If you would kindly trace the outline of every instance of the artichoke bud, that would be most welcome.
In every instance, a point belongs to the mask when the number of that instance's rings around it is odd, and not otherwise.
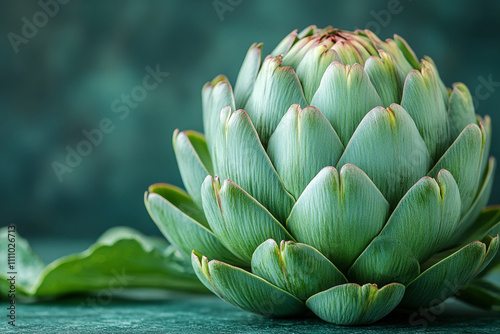
[[[193,267],[201,282],[221,298],[243,309],[263,315],[290,316],[311,310],[323,320],[344,325],[373,323],[399,306],[416,309],[436,305],[479,274],[500,261],[497,255],[500,208],[483,209],[492,190],[495,160],[489,157],[491,141],[491,119],[476,116],[471,92],[460,82],[446,89],[431,58],[418,59],[407,43],[399,36],[383,41],[369,30],[346,31],[310,26],[300,32],[292,31],[268,56],[262,57],[262,44],[254,44],[248,49],[233,90],[227,78],[221,75],[206,84],[202,90],[204,135],[195,131],[174,132],[174,150],[187,193],[173,186],[159,185],[145,197],[148,211],[164,235],[187,256],[191,254]]]

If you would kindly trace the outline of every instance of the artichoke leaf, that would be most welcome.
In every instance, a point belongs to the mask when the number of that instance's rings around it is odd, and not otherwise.
[[[336,169],[332,167],[326,167],[320,171],[303,192],[293,209],[287,221],[287,227],[290,232],[298,241],[312,246],[322,253],[342,271],[346,271],[354,261],[370,242],[380,231],[388,218],[390,208],[388,203],[380,192],[366,174],[355,165],[343,165],[339,175]]]
[[[429,56],[424,56],[422,60],[422,64],[425,62],[423,61],[427,62],[427,66],[431,67],[434,74],[435,79],[437,87],[438,87],[441,92],[441,95],[443,100],[445,104],[446,109],[448,109],[449,100],[450,96],[450,93],[441,79],[436,65],[432,59],[433,58],[427,57]]]
[[[487,115],[483,118],[478,115],[476,119],[483,133],[484,138],[483,140],[484,142],[482,154],[482,158],[480,171],[482,176],[485,174],[489,163],[491,142],[492,136],[492,129],[491,118]]]
[[[382,50],[379,50],[379,56],[370,56],[365,63],[365,70],[372,84],[380,97],[382,101],[382,106],[388,107],[393,103],[400,103],[402,96],[402,88],[403,84],[399,82],[394,59],[390,54]]]
[[[446,169],[452,174],[458,185],[462,203],[462,214],[465,214],[470,208],[476,196],[481,175],[481,162],[485,137],[483,131],[475,124],[471,124],[466,127],[455,141],[430,171],[428,175],[435,178],[441,169]]]
[[[371,53],[371,48],[369,48],[365,47],[365,44],[361,43],[356,39],[352,38],[347,38],[346,41],[356,49],[361,56],[361,60],[360,64],[364,66],[365,64],[366,59],[367,59],[374,54]]]
[[[323,31],[329,30],[330,26],[323,29],[317,29],[319,28],[315,25],[310,25],[298,33],[298,38],[301,39]]]
[[[283,57],[281,65],[289,67],[296,69],[302,60],[308,52],[320,43],[320,38],[313,36],[308,36],[301,39],[296,42]]]
[[[261,61],[262,43],[257,44],[255,42],[249,49],[244,60],[239,72],[236,82],[234,90],[234,96],[236,110],[244,107],[254,88],[255,81],[259,70]]]
[[[374,56],[378,55],[380,50],[377,50],[374,46],[370,39],[368,38],[363,30],[357,30],[353,33],[351,33],[343,37],[346,37],[349,41],[354,40],[358,42],[361,45],[367,50],[369,54]]]
[[[436,74],[433,67],[424,60],[421,72],[416,70],[411,70],[408,75],[405,82],[402,96],[401,105],[413,119],[426,145],[434,162],[441,156],[449,145],[449,140],[448,115],[445,103],[442,97],[440,89],[437,84]]]
[[[483,182],[476,198],[469,210],[462,218],[454,238],[449,242],[450,247],[460,241],[463,245],[469,242],[480,239],[486,235],[486,233],[479,235],[477,234],[484,232],[483,227],[484,217],[482,217],[484,210],[489,211],[489,209],[485,207],[488,202],[493,186],[494,173],[496,169],[496,163],[494,158],[490,158],[487,170]],[[461,240],[467,240],[464,242]]]
[[[174,150],[181,177],[188,193],[197,205],[201,208],[201,196],[200,191],[201,185],[207,175],[209,174],[213,175],[213,169],[211,160],[205,138],[202,134],[194,131],[184,131],[179,133],[176,129],[173,135],[173,142]]]
[[[363,118],[373,108],[382,105],[382,101],[362,66],[358,64],[350,65],[345,66],[338,62],[333,62],[327,68],[322,78],[319,86],[311,101],[310,105],[319,109],[330,122],[338,134],[344,145],[346,145]]]
[[[276,128],[279,122],[288,109],[292,104],[297,103],[304,107],[308,105],[305,99],[300,82],[293,68],[285,66],[281,66],[282,61],[281,56],[273,57],[268,55],[264,61],[255,81],[254,89],[247,102],[244,109],[248,114],[253,123],[261,141],[266,148],[269,138]]]
[[[309,245],[287,241],[281,241],[280,246],[274,239],[269,239],[261,244],[254,252],[251,265],[253,273],[263,278],[273,284],[291,293],[299,299],[304,300],[317,293],[334,286],[347,283],[347,279],[327,258],[318,251]]]
[[[456,293],[460,287],[464,285],[474,277],[478,270],[484,263],[487,252],[487,245],[479,241],[476,241],[469,244],[427,269],[406,286],[406,292],[401,304],[402,306],[410,309],[414,309],[420,307],[434,306],[445,300]],[[498,240],[491,244],[497,251],[498,245]]]
[[[450,128],[450,138],[453,142],[460,134],[466,126],[472,123],[476,123],[476,117],[472,97],[467,86],[462,83],[454,83],[452,92],[449,100],[448,113]]]
[[[468,238],[465,240],[465,244],[471,242],[475,240],[479,240],[483,238],[487,235],[496,235],[497,228],[500,221],[500,205],[493,205],[495,206],[490,206],[483,209],[480,214],[474,222],[470,229],[462,234]]]
[[[366,173],[394,208],[406,192],[411,187],[422,177],[426,174],[430,166],[430,157],[426,146],[410,116],[402,107],[394,103],[388,108],[376,107],[369,112],[359,125],[348,144],[336,168],[349,163],[354,164]]]
[[[353,44],[348,42],[344,40],[339,40],[333,45],[332,49],[339,55],[341,59],[343,64],[353,66],[356,64],[363,66],[366,58],[370,56],[364,47],[359,48],[361,49],[356,48]]]
[[[400,49],[407,60],[413,67],[415,69],[420,69],[421,65],[418,60],[414,52],[406,41],[400,36],[396,34],[394,36],[394,41],[395,43],[399,48]]]
[[[314,295],[307,300],[306,304],[317,316],[326,321],[339,325],[357,325],[370,324],[379,320],[389,314],[400,302],[403,297],[405,290],[404,285],[396,283],[388,284],[380,289],[374,284],[367,284],[362,286],[352,283],[340,285]]]
[[[222,187],[218,179],[214,179],[208,175],[202,186],[203,207],[207,215],[208,221],[213,232],[222,243],[242,260],[246,265],[250,264],[253,253],[258,246],[267,239],[272,238],[279,241],[284,240],[294,240],[284,227],[273,217],[269,211],[235,183],[230,180],[224,180]]]
[[[289,293],[275,286],[261,278],[253,274],[242,269],[216,260],[208,261],[206,257],[200,258],[199,254],[193,252],[192,257],[192,264],[199,279],[205,285],[222,299],[231,304],[244,310],[266,316],[274,316],[278,317],[289,316],[303,313],[306,309],[304,303]]]
[[[460,199],[457,185],[451,174],[443,169],[438,176],[438,181],[425,176],[411,188],[395,209],[381,233],[373,241],[355,262],[349,272],[349,277],[361,282],[373,282],[381,285],[396,281],[407,284],[419,274],[418,262],[422,262],[426,260],[434,253],[453,235],[460,218]]]
[[[333,61],[342,62],[340,57],[335,50],[331,49],[331,45],[324,42],[315,46],[308,52],[306,54],[297,67],[297,75],[302,85],[305,97],[307,101],[311,101],[315,93],[319,86],[324,73],[327,68]]]
[[[208,149],[212,157],[212,160],[215,164],[217,160],[217,154],[215,144],[215,137],[218,132],[219,122],[219,118],[222,108],[229,106],[235,111],[235,105],[232,88],[229,82],[225,76],[219,75],[210,82],[205,84],[202,90],[202,92],[203,125],[207,143]]]
[[[282,40],[275,48],[271,53],[271,55],[275,57],[279,55],[285,55],[296,41],[297,41],[297,29],[293,31]]]
[[[199,213],[199,209],[189,196],[182,190],[174,186],[161,184],[150,186],[149,193],[145,193],[145,204],[151,217],[167,240],[187,256],[194,250],[202,252],[211,259],[216,258],[232,263],[238,264],[242,262],[232,254],[216,237],[209,229],[203,213]]]
[[[393,238],[386,236],[377,236],[363,252],[354,263],[349,270],[347,275],[349,280],[363,284],[371,282],[381,286],[394,282],[399,282],[403,284],[407,284],[420,274],[420,266],[418,261],[406,244],[397,238]]]
[[[500,232],[500,206],[493,206],[485,208],[481,213],[479,217],[475,220],[472,226],[464,232],[460,238],[459,237],[460,242],[458,247],[447,248],[446,250],[434,255],[425,263],[422,266],[427,268],[443,259],[471,242],[478,240],[483,240],[483,243],[490,243],[492,236],[497,236]],[[497,255],[491,262],[488,268],[479,270],[477,275],[482,276],[488,273],[490,268],[496,265],[496,263],[500,261],[500,257],[498,253]]]
[[[492,267],[496,266],[496,265],[500,259],[498,255],[499,242],[498,231],[500,227],[498,223],[497,225],[492,228],[489,232],[494,233],[495,237],[493,237],[489,234],[480,240],[485,244],[488,245],[485,255],[481,264],[475,273],[474,277],[479,276],[483,276],[480,274],[487,274]]]
[[[313,107],[307,107],[301,110],[299,105],[293,104],[281,121],[270,139],[267,152],[283,182],[284,187],[297,199],[305,188],[323,167],[336,165],[343,151],[344,147],[337,134],[329,122],[320,111]]]
[[[221,113],[221,126],[218,141],[221,160],[217,163],[220,168],[215,174],[222,180],[229,179],[247,192],[261,204],[268,209],[277,220],[284,224],[296,200],[288,193],[259,139],[256,131],[247,113],[243,110],[239,110],[231,114],[229,108],[225,108]]]
[[[368,30],[364,30],[366,35],[372,42],[377,50],[383,50],[387,52],[393,56],[395,60],[400,82],[404,82],[406,76],[410,71],[414,69],[408,60],[404,52],[399,48],[398,43],[391,39],[386,39],[385,42],[381,40],[372,32]],[[419,70],[420,66],[415,69]]]

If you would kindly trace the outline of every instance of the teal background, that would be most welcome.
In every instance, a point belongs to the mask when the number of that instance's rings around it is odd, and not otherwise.
[[[212,1],[155,1],[127,0],[122,1],[74,0],[59,6],[59,12],[48,20],[26,44],[20,44],[16,54],[7,36],[11,32],[20,35],[25,16],[30,22],[41,8],[37,1],[2,1],[0,13],[0,111],[0,203],[1,225],[17,224],[19,233],[27,237],[95,238],[112,225],[130,225],[148,234],[160,234],[143,207],[143,193],[151,183],[162,182],[182,185],[170,141],[175,128],[201,130],[201,86],[218,74],[225,73],[233,84],[247,48],[254,42],[264,42],[264,52],[269,53],[283,37],[295,28],[302,29],[311,24],[322,26],[331,25],[348,30],[368,27],[385,39],[396,32],[407,40],[419,57],[429,54],[434,60],[447,87],[457,80],[466,83],[474,96],[482,78],[500,82],[499,64],[500,52],[500,1],[434,1],[400,0],[399,13],[384,17],[390,1],[361,1],[219,0],[232,8],[220,17]],[[85,137],[81,131],[96,129],[104,118],[109,118],[115,127],[71,173],[64,174],[60,183],[51,165],[55,161],[64,163],[67,145],[74,149]],[[153,68],[157,65],[170,75],[122,120],[112,108],[113,101],[142,83],[148,65]],[[491,114],[494,128],[500,128],[499,86],[479,92],[491,94],[486,99],[478,100],[478,114]],[[490,203],[500,203],[499,177],[498,173]],[[499,135],[494,130],[492,153],[500,158]]]

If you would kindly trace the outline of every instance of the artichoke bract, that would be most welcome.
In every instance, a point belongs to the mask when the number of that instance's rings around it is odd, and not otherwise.
[[[351,32],[311,26],[301,32],[293,31],[263,60],[261,43],[252,45],[247,53],[233,89],[225,76],[218,76],[202,89],[204,135],[194,131],[174,132],[173,144],[182,179],[187,192],[168,184],[153,184],[146,193],[145,202],[150,215],[166,238],[182,252],[190,256],[197,276],[216,295],[242,309],[269,316],[292,316],[310,310],[323,320],[345,325],[374,323],[397,307],[412,309],[436,305],[479,274],[494,258],[498,249],[497,225],[487,225],[478,218],[490,195],[496,160],[489,158],[491,120],[476,115],[471,94],[464,84],[456,82],[451,89],[445,87],[432,60],[427,57],[420,60],[400,36],[382,41],[369,30]]]

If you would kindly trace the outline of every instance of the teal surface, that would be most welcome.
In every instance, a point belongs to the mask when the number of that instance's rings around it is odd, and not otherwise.
[[[360,327],[341,327],[326,323],[312,315],[287,319],[271,319],[240,310],[212,295],[184,294],[159,290],[131,290],[111,293],[107,288],[88,296],[73,296],[61,299],[37,301],[17,300],[15,328],[7,324],[7,303],[0,301],[0,333],[166,333],[325,333],[452,333],[500,333],[500,313],[486,312],[454,300],[450,300],[434,309],[414,314],[410,313],[394,313],[372,326]],[[66,254],[66,250],[79,251],[85,248],[86,241],[76,239],[71,246],[62,240],[39,240],[34,243],[34,248],[46,263]]]
[[[212,296],[182,295],[169,295],[164,292],[134,292],[133,297],[129,294],[127,299],[102,295],[98,297],[74,297],[61,300],[40,302],[18,305],[15,330],[8,327],[5,318],[0,326],[0,333],[158,333],[335,333],[405,333],[409,332],[424,333],[500,333],[500,318],[498,314],[480,311],[455,302],[447,303],[440,309],[426,313],[428,320],[422,315],[413,316],[410,322],[411,313],[403,313],[393,314],[372,326],[364,327],[342,327],[328,324],[312,316],[289,319],[270,319],[240,310]],[[156,300],[137,300],[137,296],[145,297],[146,293]],[[0,309],[5,310],[4,303]]]

